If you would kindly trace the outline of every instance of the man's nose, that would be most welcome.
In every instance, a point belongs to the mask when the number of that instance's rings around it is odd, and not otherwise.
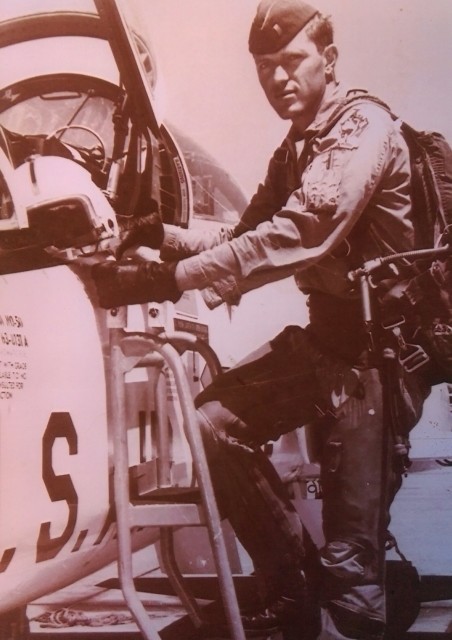
[[[286,70],[282,65],[278,65],[274,70],[273,79],[275,83],[279,83],[286,82],[289,78],[289,76]]]

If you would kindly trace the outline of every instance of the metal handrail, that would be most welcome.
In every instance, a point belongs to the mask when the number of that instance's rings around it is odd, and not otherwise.
[[[141,632],[147,640],[159,640],[159,635],[136,592],[133,579],[131,556],[131,533],[128,513],[130,508],[128,454],[125,406],[124,374],[142,362],[147,362],[150,352],[159,354],[174,376],[184,422],[184,430],[190,448],[206,518],[206,523],[218,574],[227,619],[233,640],[246,640],[244,632],[218,510],[189,384],[181,359],[176,347],[199,351],[215,376],[221,368],[215,354],[207,344],[184,332],[156,335],[141,333],[128,333],[118,328],[111,328],[110,333],[111,364],[110,381],[112,385],[111,403],[114,447],[114,487],[118,536],[119,559],[118,564],[121,587],[127,604]]]

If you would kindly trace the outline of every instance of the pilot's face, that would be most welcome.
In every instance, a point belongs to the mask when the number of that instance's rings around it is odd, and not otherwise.
[[[316,45],[306,34],[306,30],[302,29],[288,44],[275,53],[255,55],[254,58],[260,83],[271,105],[282,119],[289,119],[305,128],[312,122],[320,105],[326,86],[326,70],[328,63],[324,52],[319,52]]]

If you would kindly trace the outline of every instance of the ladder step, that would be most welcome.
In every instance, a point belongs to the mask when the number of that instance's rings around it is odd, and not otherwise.
[[[132,498],[136,504],[142,502],[147,504],[152,502],[179,503],[190,503],[201,504],[201,495],[198,487],[185,487],[169,486],[167,487],[161,487],[150,491],[146,493],[141,493],[137,495],[132,494]]]
[[[153,503],[146,503],[146,501],[140,500],[138,501],[132,501],[129,511],[129,521],[131,527],[138,526],[193,526],[205,524],[205,519],[201,505],[195,504],[179,504],[163,503],[159,504]]]

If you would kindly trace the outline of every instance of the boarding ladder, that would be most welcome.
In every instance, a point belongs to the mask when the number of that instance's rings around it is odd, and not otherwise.
[[[209,345],[189,333],[129,332],[124,330],[125,309],[109,310],[109,422],[112,430],[114,470],[113,492],[117,526],[119,582],[127,605],[145,640],[160,640],[160,636],[137,594],[132,571],[132,542],[131,529],[135,527],[160,527],[161,563],[173,589],[183,604],[195,628],[204,626],[200,608],[193,596],[186,590],[182,576],[176,563],[173,546],[173,529],[182,526],[207,526],[208,533],[230,636],[234,640],[246,640],[244,632],[219,514],[215,499],[191,392],[180,353],[188,349],[200,353],[213,376],[219,372],[219,361]],[[158,374],[149,377],[154,383],[157,423],[157,446],[160,465],[157,469],[158,488],[157,499],[151,493],[138,499],[130,499],[129,456],[127,436],[125,375],[137,367],[153,368]],[[173,374],[184,423],[184,430],[191,454],[197,486],[195,491],[179,491],[171,485],[168,450],[168,423],[166,409],[166,382],[163,368],[168,368]],[[167,488],[170,495],[168,500],[162,499]],[[193,499],[193,493],[197,494],[199,500]]]

